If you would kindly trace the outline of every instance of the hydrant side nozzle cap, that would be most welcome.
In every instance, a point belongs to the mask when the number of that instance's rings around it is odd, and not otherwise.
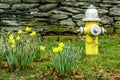
[[[95,7],[96,6],[90,5],[86,11],[85,14],[85,18],[83,18],[83,21],[101,21],[101,20],[98,16],[98,12]]]

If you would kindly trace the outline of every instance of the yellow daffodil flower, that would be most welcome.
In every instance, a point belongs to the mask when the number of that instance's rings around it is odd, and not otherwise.
[[[17,36],[16,39],[18,42],[20,40],[20,36]]]
[[[62,51],[63,49],[63,47],[58,47],[58,51]]]
[[[45,47],[44,46],[40,46],[40,50],[43,51],[45,51]]]
[[[57,45],[60,47],[64,47],[65,44],[62,42]]]
[[[34,30],[31,34],[30,32],[30,36],[35,36],[36,34],[36,32]]]
[[[9,37],[10,40],[13,40],[14,38],[15,37],[11,34]]]
[[[30,27],[26,27],[26,32],[32,31],[31,30],[31,28]]]
[[[18,34],[22,34],[24,32],[22,30],[18,30]]]
[[[15,44],[15,40],[13,39],[8,40],[11,42],[9,43]]]
[[[55,53],[59,52],[58,48],[56,47],[54,48],[53,49],[54,54]]]
[[[15,45],[13,44],[10,46],[13,48],[15,48]]]

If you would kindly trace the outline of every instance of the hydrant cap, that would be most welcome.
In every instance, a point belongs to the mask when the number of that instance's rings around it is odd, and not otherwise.
[[[96,6],[90,5],[86,11],[85,14],[85,18],[83,18],[83,21],[100,21],[100,18],[98,17],[98,13],[95,7]]]

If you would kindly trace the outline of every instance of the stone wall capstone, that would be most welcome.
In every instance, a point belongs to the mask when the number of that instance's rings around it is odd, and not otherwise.
[[[90,4],[94,4],[94,6],[96,6],[97,11],[98,9],[99,17],[102,19],[99,26],[104,27],[108,30],[107,33],[120,33],[120,0],[80,0],[0,0],[0,27],[1,29],[5,29],[7,31],[13,30],[15,31],[19,29],[23,29],[27,26],[31,27],[38,32],[39,32],[42,34],[48,35],[48,33],[55,34],[77,34],[76,30],[80,27],[83,26],[84,26],[84,21],[83,23],[82,18],[84,18],[86,9],[87,9]]]

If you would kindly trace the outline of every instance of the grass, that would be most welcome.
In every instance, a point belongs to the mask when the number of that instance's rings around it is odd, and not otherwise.
[[[47,49],[44,57],[48,57],[50,56],[49,51],[54,46],[56,46],[56,43],[61,42],[61,41],[66,43],[64,44],[69,44],[70,46],[81,47],[83,48],[83,52],[80,58],[79,62],[77,62],[78,65],[76,70],[78,71],[73,73],[75,75],[73,79],[76,79],[81,78],[83,80],[99,80],[97,79],[104,80],[112,80],[117,76],[120,74],[120,40],[120,36],[116,34],[114,35],[109,35],[99,36],[99,55],[93,56],[85,56],[84,53],[85,42],[84,41],[85,39],[78,36],[58,36],[60,37],[52,36],[48,36],[44,37],[42,44],[48,47]],[[51,62],[49,61],[45,61],[41,62],[36,62],[34,63],[34,67],[31,69],[20,71],[16,71],[18,70],[11,72],[7,70],[9,69],[1,69],[0,72],[0,80],[8,80],[12,79],[17,80],[42,80],[40,79],[51,80],[56,79],[54,73],[52,73],[51,68]],[[71,78],[68,76],[63,78],[66,80],[68,80]],[[52,74],[49,74],[50,73]]]

